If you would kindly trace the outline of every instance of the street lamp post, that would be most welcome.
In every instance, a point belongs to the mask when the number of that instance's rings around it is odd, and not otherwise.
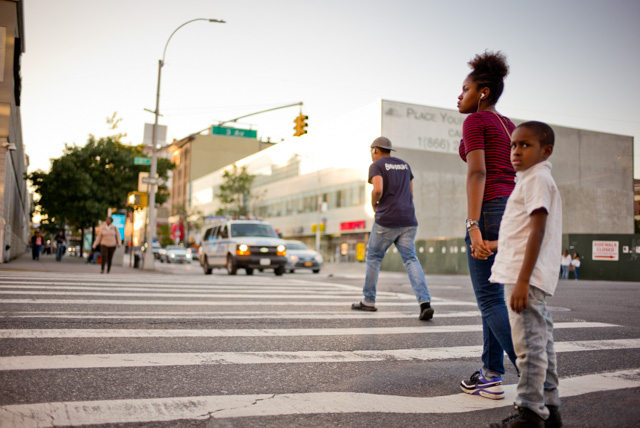
[[[158,63],[158,73],[155,112],[153,112],[155,116],[152,134],[152,157],[151,161],[149,190],[148,207],[147,247],[146,248],[144,260],[144,270],[154,270],[154,258],[152,248],[153,237],[156,230],[155,201],[156,197],[157,175],[157,133],[158,119],[160,115],[159,108],[161,77],[162,66],[163,68],[167,48],[170,41],[173,36],[179,29],[188,24],[197,21],[205,21],[217,23],[226,23],[222,20],[201,18],[197,18],[186,22],[176,28],[170,36],[165,45],[162,59]]]

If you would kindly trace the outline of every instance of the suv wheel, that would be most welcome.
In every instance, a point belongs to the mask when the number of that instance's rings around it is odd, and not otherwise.
[[[246,274],[249,275],[253,275],[254,273],[254,269],[252,268],[245,268]]]
[[[207,257],[205,256],[203,260],[202,267],[203,267],[204,273],[205,275],[209,275],[212,274],[212,267],[209,266]]]
[[[284,274],[285,269],[284,266],[281,266],[274,269],[274,272],[276,276],[280,276]]]
[[[230,255],[227,256],[226,268],[228,272],[229,275],[236,275],[237,271],[237,266],[234,258]]]

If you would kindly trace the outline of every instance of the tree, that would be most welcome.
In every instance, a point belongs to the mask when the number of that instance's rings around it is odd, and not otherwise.
[[[243,216],[249,215],[250,209],[250,202],[252,198],[251,188],[256,175],[248,174],[245,166],[239,167],[235,163],[232,170],[225,171],[222,176],[224,183],[219,186],[219,192],[215,193],[222,206],[216,211],[216,215]]]
[[[182,239],[185,246],[189,246],[195,241],[197,237],[196,235],[201,232],[204,222],[204,216],[202,211],[197,207],[192,207],[187,209],[183,206],[179,206],[177,209],[177,214],[185,227],[184,234],[186,235],[182,237]]]
[[[148,166],[134,165],[134,157],[143,155],[143,146],[128,146],[120,142],[122,134],[98,139],[90,135],[86,145],[82,147],[66,145],[62,157],[53,160],[49,173],[38,170],[32,173],[28,177],[40,198],[37,202],[40,212],[45,218],[45,223],[72,226],[80,229],[83,236],[85,228],[94,227],[106,214],[109,208],[126,208],[126,197],[129,192],[137,189],[139,173],[150,168]],[[167,159],[158,159],[158,174],[163,180],[167,178],[169,169],[174,167]],[[161,205],[168,197],[168,188],[164,185],[159,187],[156,202]]]

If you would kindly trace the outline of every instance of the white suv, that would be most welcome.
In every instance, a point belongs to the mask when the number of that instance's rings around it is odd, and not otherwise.
[[[226,268],[229,275],[235,275],[238,268],[244,268],[248,276],[252,275],[255,269],[273,269],[276,275],[282,275],[285,270],[285,266],[287,262],[285,241],[280,238],[270,224],[260,220],[242,220],[231,219],[220,221],[207,228],[202,238],[199,253],[199,259],[205,274],[211,274],[213,268]]]

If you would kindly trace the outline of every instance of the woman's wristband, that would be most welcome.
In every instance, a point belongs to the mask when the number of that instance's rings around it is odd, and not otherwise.
[[[467,231],[473,230],[477,228],[479,228],[479,224],[477,220],[470,219],[466,219],[466,227]]]

